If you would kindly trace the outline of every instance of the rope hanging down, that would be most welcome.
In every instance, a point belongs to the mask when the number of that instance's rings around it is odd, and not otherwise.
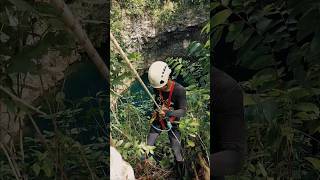
[[[124,60],[125,60],[129,67],[133,72],[137,79],[143,87],[144,89],[150,97],[156,106],[159,110],[160,111],[162,110],[158,103],[155,100],[149,90],[146,86],[133,66],[120,46],[117,41],[114,37],[112,33],[110,31],[110,38]],[[167,130],[161,130],[157,128],[155,129],[162,131],[171,131],[172,133],[180,144],[182,144],[181,143],[172,130],[172,127],[171,127]]]
[[[130,62],[126,55],[123,51],[122,49],[115,38],[114,37],[112,33],[110,31],[110,37],[117,50],[118,50],[123,59],[125,60],[129,67],[133,72],[137,79],[143,87],[155,104],[160,111],[161,109],[161,108],[158,103],[157,103],[148,89],[145,84],[142,80],[137,72],[133,66]]]

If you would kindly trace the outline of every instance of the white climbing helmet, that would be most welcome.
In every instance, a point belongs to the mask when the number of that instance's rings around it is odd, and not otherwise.
[[[167,84],[171,70],[168,65],[168,64],[162,61],[157,61],[153,63],[152,64],[149,68],[148,75],[148,77],[149,81],[152,87],[156,88],[160,88]]]

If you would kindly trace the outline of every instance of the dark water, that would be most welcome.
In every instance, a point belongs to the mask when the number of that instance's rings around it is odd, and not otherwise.
[[[70,66],[67,70],[65,84],[57,89],[65,94],[64,107],[59,110],[62,111],[80,109],[80,111],[71,117],[67,117],[67,113],[61,117],[57,118],[58,129],[66,133],[71,131],[71,129],[75,130],[84,129],[78,135],[74,135],[79,142],[84,143],[90,143],[93,136],[98,137],[104,136],[107,137],[108,133],[106,124],[109,124],[109,95],[107,83],[101,76],[93,63],[89,61],[83,61]],[[41,118],[37,118],[37,123],[40,129],[53,132],[53,124],[51,119],[44,120]],[[54,100],[56,92],[44,95],[48,97],[43,97],[41,104],[45,112],[50,112],[45,100],[48,99],[51,103],[55,104]],[[97,98],[97,93],[99,93],[100,98]],[[103,119],[101,116],[101,110],[103,113]]]
[[[84,61],[76,64],[71,67],[70,71],[74,72],[67,76],[65,84],[63,91],[66,95],[66,99],[74,101],[77,101],[84,97],[92,96],[96,96],[96,92],[97,93],[101,91],[107,91],[108,87],[107,88],[107,84],[103,78],[102,78],[94,64],[88,61]]]

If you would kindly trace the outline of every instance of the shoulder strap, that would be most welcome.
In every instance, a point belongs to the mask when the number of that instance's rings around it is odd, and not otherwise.
[[[172,83],[170,87],[170,91],[168,99],[168,106],[172,105],[171,104],[171,101],[174,88],[175,84],[175,81],[172,81]],[[162,91],[160,89],[159,91],[159,95],[161,100],[163,101],[164,100],[162,95]]]
[[[171,101],[174,88],[175,84],[175,80],[174,82],[173,80],[170,88],[170,93],[168,99],[168,105],[170,106],[171,105]]]

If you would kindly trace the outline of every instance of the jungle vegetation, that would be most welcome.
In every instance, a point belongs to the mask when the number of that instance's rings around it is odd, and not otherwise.
[[[319,179],[320,173],[319,145],[320,141],[319,135],[320,125],[319,117],[320,71],[320,34],[319,11],[320,5],[318,1],[300,0],[290,0],[286,1],[274,0],[223,0],[211,2],[211,40],[213,60],[213,64],[229,73],[240,82],[245,94],[245,114],[248,130],[247,139],[248,145],[246,163],[239,175],[230,177],[229,179]]]

